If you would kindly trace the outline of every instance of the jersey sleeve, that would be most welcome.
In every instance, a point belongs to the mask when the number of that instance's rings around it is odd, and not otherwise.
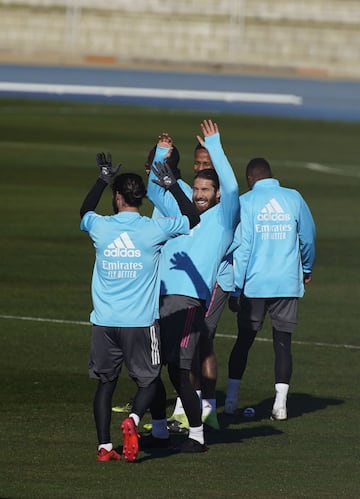
[[[251,254],[253,242],[253,233],[251,229],[251,220],[249,219],[249,215],[242,205],[241,220],[236,229],[234,238],[235,244],[235,249],[233,255],[235,279],[235,287],[243,291],[244,287],[246,274]]]
[[[147,197],[153,204],[157,209],[160,212],[166,217],[171,216],[182,216],[178,205],[172,194],[152,181],[157,179],[155,175],[151,169],[148,179],[147,192]],[[164,148],[157,146],[153,162],[153,164],[156,168],[155,162],[165,162],[165,157],[169,150],[168,148]]]
[[[148,178],[147,195],[148,199],[152,202],[155,207],[157,214],[160,214],[166,217],[173,216],[182,216],[178,203],[172,193],[166,190],[152,181],[157,177],[151,170]],[[178,179],[177,183],[188,198],[192,201],[192,188],[185,182],[181,179]],[[153,164],[158,161],[163,163],[165,160],[165,156],[169,149],[157,147]]]
[[[301,260],[303,268],[303,273],[311,273],[312,271],[315,260],[315,248],[316,232],[315,223],[310,210],[305,200],[301,196],[300,203],[300,212],[298,224],[298,230],[300,245]]]
[[[180,235],[186,235],[190,233],[190,225],[188,217],[180,214],[180,216],[166,217],[159,216],[158,218],[152,218],[153,223],[157,225],[165,236],[163,242],[169,239],[176,237]]]
[[[205,146],[209,153],[217,173],[219,177],[221,202],[220,200],[222,221],[225,227],[235,228],[239,221],[240,216],[238,183],[232,168],[226,156],[220,141],[220,134],[217,133],[205,138]]]
[[[90,232],[93,225],[101,216],[97,214],[93,211],[87,211],[81,220],[80,227],[80,229],[86,232]]]

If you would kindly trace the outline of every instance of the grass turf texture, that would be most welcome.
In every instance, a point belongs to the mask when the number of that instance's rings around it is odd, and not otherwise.
[[[142,172],[147,153],[161,131],[171,132],[180,151],[183,178],[192,181],[192,155],[203,114],[168,110],[8,99],[0,100],[1,188],[0,205],[2,217],[0,312],[1,335],[0,364],[2,384],[0,422],[2,449],[0,460],[0,497],[8,498],[183,497],[358,497],[359,485],[359,448],[358,429],[360,405],[356,381],[359,377],[359,229],[357,224],[360,177],[358,162],[360,124],[351,124],[224,115],[209,116],[219,123],[225,150],[237,174],[241,192],[245,191],[244,170],[250,157],[265,156],[282,184],[299,189],[312,209],[318,227],[318,254],[313,281],[300,305],[300,321],[293,348],[294,371],[289,402],[289,421],[273,422],[268,419],[273,397],[273,357],[271,341],[257,341],[252,349],[240,396],[240,407],[253,406],[256,410],[256,419],[226,418],[222,413],[226,386],[227,360],[236,334],[235,317],[226,309],[219,325],[216,346],[219,368],[218,393],[219,418],[222,431],[208,434],[209,453],[194,456],[140,453],[138,463],[96,463],[96,435],[91,409],[96,384],[86,376],[90,329],[88,325],[3,318],[7,315],[86,322],[91,308],[90,283],[94,255],[90,239],[79,230],[79,206],[97,175],[95,152],[111,150],[115,162],[122,162],[124,171]],[[120,378],[113,403],[127,403],[136,389],[124,372]],[[124,415],[113,414],[112,432],[114,444],[122,443],[119,428]],[[98,208],[99,213],[110,213],[110,191],[106,192]],[[174,394],[164,371],[171,413]],[[271,340],[269,322],[258,337]],[[151,206],[145,202],[143,213],[150,214]]]

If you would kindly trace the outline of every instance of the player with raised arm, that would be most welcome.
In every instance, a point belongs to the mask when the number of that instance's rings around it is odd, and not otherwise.
[[[205,326],[205,334],[200,335],[199,348],[199,361],[198,372],[192,372],[193,382],[202,404],[202,420],[206,427],[216,430],[220,428],[217,416],[216,385],[217,379],[217,361],[214,346],[214,340],[218,324],[230,294],[235,289],[234,284],[234,277],[231,252],[225,256],[219,267],[217,278],[209,304],[207,307],[204,324]],[[173,413],[168,420],[168,426],[171,432],[187,432],[189,424],[182,405],[180,397],[177,397]],[[202,170],[214,168],[211,158],[207,149],[202,144],[198,143],[195,148],[194,153],[194,163],[193,167],[195,174]],[[221,199],[221,191],[220,196],[219,203]],[[183,188],[183,184],[179,185]]]
[[[195,176],[193,188],[193,202],[200,216],[200,224],[188,235],[179,237],[174,245],[170,241],[163,247],[161,266],[161,290],[160,309],[162,350],[171,380],[182,401],[189,423],[189,436],[180,449],[184,452],[204,452],[207,448],[205,443],[199,398],[190,380],[190,373],[200,336],[204,331],[204,316],[214,288],[220,263],[233,239],[234,230],[239,218],[238,189],[236,178],[223,150],[217,125],[210,120],[204,120],[201,125],[204,138],[197,136],[198,140],[209,152],[215,168],[201,171]],[[153,418],[152,439],[169,439],[165,416],[166,400],[163,389],[161,396],[157,396],[150,408]],[[153,182],[153,172],[149,174],[148,197],[162,213],[170,215],[176,213],[176,208],[170,197]],[[158,144],[155,156],[155,166],[157,160],[163,161],[171,146],[171,140],[165,140]],[[220,189],[222,198],[219,204]]]
[[[123,440],[123,453],[127,461],[134,461],[138,453],[138,440],[137,427],[141,418],[150,405],[155,393],[161,367],[160,342],[158,321],[159,315],[159,284],[158,271],[161,247],[170,239],[188,232],[201,220],[190,201],[183,193],[170,169],[164,164],[157,171],[158,188],[166,190],[179,207],[179,216],[155,220],[141,215],[139,209],[146,194],[146,189],[141,177],[133,173],[124,173],[116,176],[119,166],[113,168],[110,155],[99,153],[97,159],[100,175],[85,199],[80,209],[81,223],[80,228],[88,233],[94,244],[96,255],[92,279],[92,292],[93,310],[90,315],[92,326],[91,351],[89,365],[89,375],[98,381],[93,407],[98,439],[98,461],[120,460],[121,455],[114,449],[110,436],[111,410],[113,394],[124,362],[130,376],[138,386],[130,415],[122,422]],[[94,211],[106,186],[112,182],[112,201],[115,215],[101,216]]]

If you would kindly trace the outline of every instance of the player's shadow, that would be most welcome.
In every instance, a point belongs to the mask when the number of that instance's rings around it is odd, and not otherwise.
[[[185,272],[189,278],[192,282],[195,289],[199,296],[206,296],[212,293],[210,291],[206,283],[196,267],[192,260],[187,254],[188,253],[181,251],[183,252],[175,252],[172,256],[170,260],[171,265],[170,269],[173,270],[174,269]],[[161,281],[161,294],[163,295],[167,294],[167,290],[164,281]]]
[[[316,396],[305,393],[292,393],[288,395],[287,406],[288,418],[293,418],[300,417],[305,414],[323,410],[331,406],[343,404],[344,400],[333,398]],[[221,426],[225,428],[230,424],[245,422],[258,421],[269,418],[271,414],[274,398],[272,397],[260,402],[252,407],[255,409],[255,417],[250,419],[243,416],[243,411],[244,407],[237,412],[234,416],[229,416],[224,414],[219,411],[218,419]],[[218,394],[219,407],[224,404],[224,394]]]
[[[206,442],[210,450],[213,445],[220,444],[238,444],[248,439],[283,435],[283,431],[270,425],[237,428],[219,430],[206,432]],[[145,449],[141,452],[145,454],[139,456],[136,463],[140,463],[148,460],[168,458],[180,452],[179,447],[186,439],[188,435],[181,435],[171,434],[171,448],[167,449]]]
[[[270,424],[259,426],[243,426],[240,428],[228,428],[221,426],[221,431],[215,430],[206,431],[206,441],[209,446],[220,444],[238,444],[248,439],[269,437],[273,437],[281,435],[284,433],[281,429],[277,428]],[[251,418],[252,423],[256,421]]]

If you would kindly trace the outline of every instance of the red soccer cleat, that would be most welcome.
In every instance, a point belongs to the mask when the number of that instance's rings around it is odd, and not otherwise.
[[[108,451],[104,448],[100,448],[97,455],[97,461],[102,461],[102,462],[114,460],[119,460],[121,459],[121,455],[114,449],[113,449],[110,451]]]
[[[123,434],[123,454],[126,461],[130,462],[134,462],[137,457],[139,449],[139,436],[137,432],[135,424],[132,418],[128,417],[123,421],[121,425],[121,429]]]

